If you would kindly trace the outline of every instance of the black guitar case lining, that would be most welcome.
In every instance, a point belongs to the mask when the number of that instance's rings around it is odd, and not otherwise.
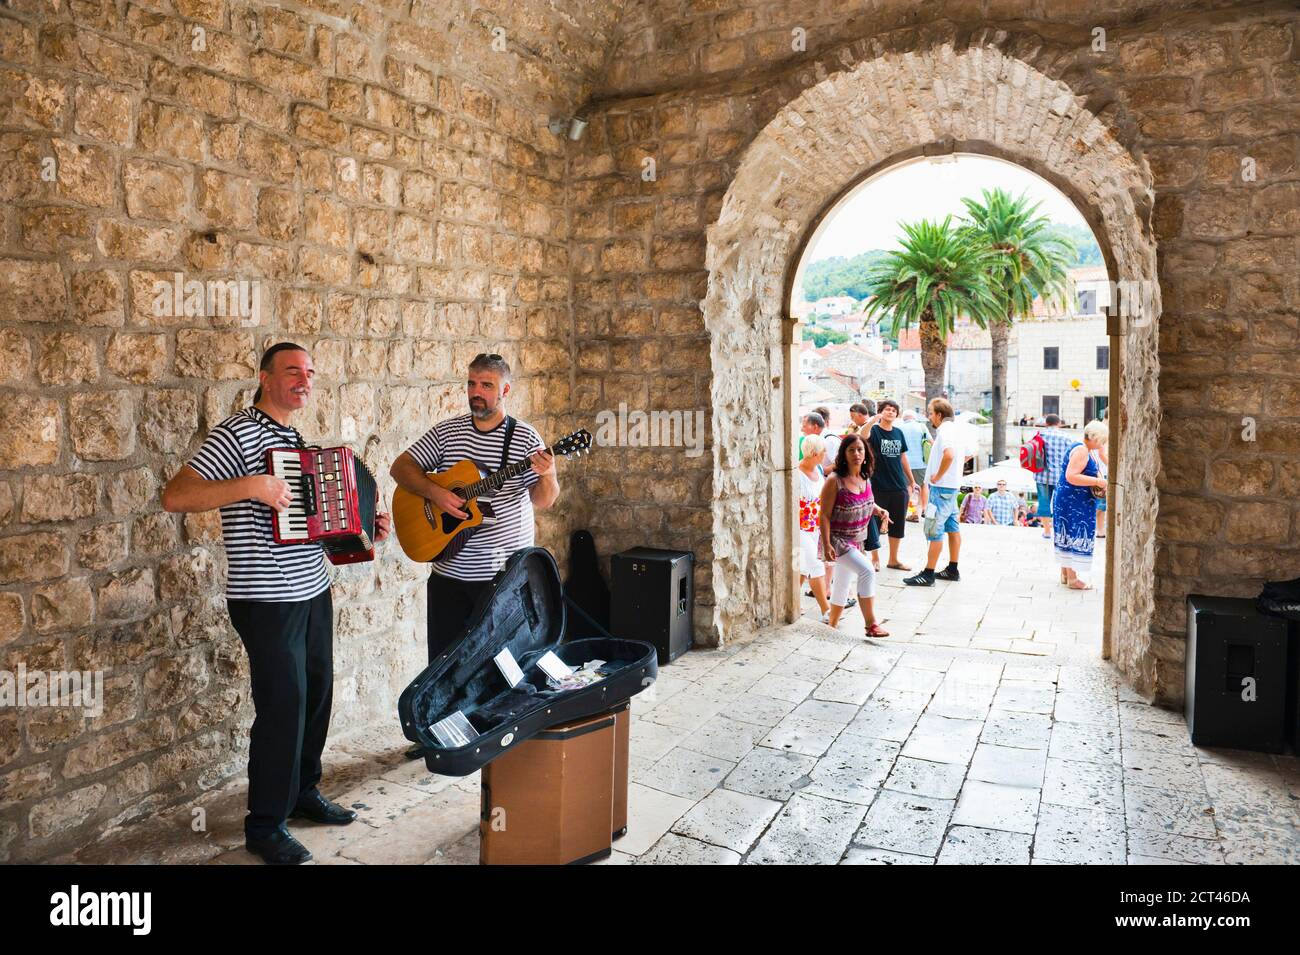
[[[651,644],[608,636],[564,642],[567,618],[565,598],[554,557],[544,548],[527,548],[513,554],[478,601],[463,635],[406,688],[399,701],[399,714],[406,737],[424,749],[427,768],[434,772],[455,777],[470,774],[513,746],[554,725],[605,712],[651,684],[657,678],[657,655]],[[605,660],[608,673],[599,682],[574,690],[552,690],[535,662],[549,650],[574,669],[591,660]],[[460,710],[479,735],[465,747],[443,748],[428,727]],[[524,680],[512,689],[493,660],[502,648],[508,648],[524,673]]]

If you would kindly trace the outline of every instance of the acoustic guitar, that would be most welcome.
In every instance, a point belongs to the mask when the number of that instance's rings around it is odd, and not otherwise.
[[[499,490],[507,481],[531,468],[529,459],[525,458],[491,473],[482,470],[471,460],[461,461],[444,471],[425,475],[433,482],[456,493],[464,503],[461,508],[470,517],[458,518],[443,511],[432,502],[399,486],[394,493],[392,511],[394,531],[403,550],[415,562],[428,562],[440,558],[451,558],[460,552],[478,527],[491,523],[495,516],[489,500],[479,498]],[[546,449],[557,457],[583,453],[591,448],[594,439],[588,430],[579,430],[561,439]]]

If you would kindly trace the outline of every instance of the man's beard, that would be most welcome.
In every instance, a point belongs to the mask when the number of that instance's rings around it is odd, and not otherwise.
[[[476,406],[471,400],[470,407],[471,415],[476,419],[481,420],[491,416],[495,413],[497,406],[495,405],[489,407],[485,401],[481,406]]]

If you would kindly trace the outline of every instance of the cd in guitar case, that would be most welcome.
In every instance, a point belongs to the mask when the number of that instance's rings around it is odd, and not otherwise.
[[[552,726],[607,712],[653,683],[657,676],[657,654],[652,644],[610,636],[566,641],[566,602],[555,559],[545,548],[525,548],[512,555],[477,602],[464,633],[405,689],[399,700],[399,715],[406,738],[423,748],[428,770],[445,775],[464,777],[515,746]],[[577,671],[557,682],[555,672]]]

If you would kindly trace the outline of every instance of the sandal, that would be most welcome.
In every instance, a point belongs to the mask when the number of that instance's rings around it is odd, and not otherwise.
[[[865,628],[866,637],[871,638],[880,638],[889,636],[889,632],[882,627],[879,623],[874,623]]]
[[[912,568],[909,566],[898,563],[890,563],[885,566],[891,569],[895,569],[905,571],[910,571]]]

